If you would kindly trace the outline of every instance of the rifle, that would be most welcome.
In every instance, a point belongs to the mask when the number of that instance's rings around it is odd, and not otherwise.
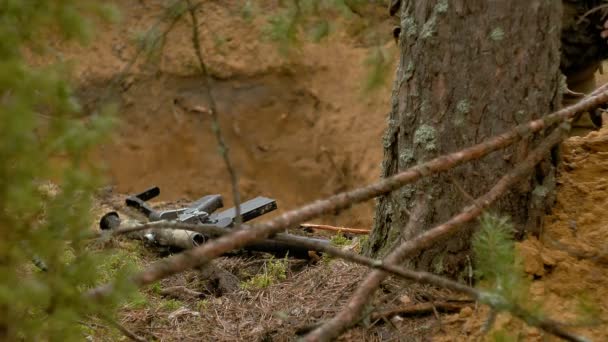
[[[221,195],[217,194],[203,196],[187,207],[161,211],[157,211],[150,206],[147,201],[158,196],[160,192],[159,187],[152,187],[138,194],[129,196],[125,201],[127,206],[134,208],[145,215],[150,222],[165,220],[213,227],[225,229],[227,234],[232,229],[236,220],[236,209],[233,207],[217,213],[214,212],[223,207],[223,200]],[[132,234],[131,237],[142,239],[157,245],[175,247],[179,249],[190,249],[218,236],[184,230],[166,229],[151,229]],[[328,244],[329,240],[309,238],[290,234],[277,234],[271,238],[252,243],[243,249],[253,251],[260,251],[282,256],[288,255],[294,257],[306,259],[310,257],[309,250],[298,245],[297,241],[303,239]],[[240,204],[241,222],[244,223],[277,209],[276,200],[264,197],[257,197]],[[120,219],[115,211],[104,215],[100,222],[100,229],[113,229],[120,226]]]

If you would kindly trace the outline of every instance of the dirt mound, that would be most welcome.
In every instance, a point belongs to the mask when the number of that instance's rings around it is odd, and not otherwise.
[[[538,303],[549,317],[572,325],[571,330],[594,341],[608,340],[608,290],[605,285],[608,281],[608,200],[608,126],[597,132],[593,132],[584,137],[572,137],[563,143],[563,160],[558,181],[557,202],[551,215],[546,218],[540,239],[530,238],[518,244],[518,249],[524,262],[525,271],[532,281],[531,290],[532,300]],[[462,341],[477,340],[484,335],[482,329],[489,315],[487,307],[475,312],[468,310],[444,319],[450,325],[449,332],[437,340]],[[536,329],[527,327],[521,322],[506,314],[500,314],[496,321],[495,329],[504,329],[515,337],[529,341],[545,340],[546,336]]]

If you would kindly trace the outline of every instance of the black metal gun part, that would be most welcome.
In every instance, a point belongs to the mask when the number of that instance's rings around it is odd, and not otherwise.
[[[242,203],[239,207],[243,224],[244,223],[277,209],[276,200],[260,196]],[[209,221],[216,224],[221,227],[231,227],[236,219],[236,209],[233,207],[216,214],[214,214],[209,217]]]
[[[171,220],[175,220],[179,222],[197,224],[213,224],[223,228],[232,227],[236,218],[236,211],[234,207],[230,208],[218,213],[212,214],[218,209],[223,207],[223,201],[222,196],[217,194],[204,196],[192,203],[189,207],[162,211],[155,211],[146,201],[159,195],[161,190],[157,187],[152,187],[141,193],[127,197],[126,201],[126,205],[134,208],[146,215],[150,221]],[[240,204],[240,211],[242,222],[246,222],[277,209],[276,200],[264,197],[257,197]]]
[[[146,215],[150,221],[169,220],[180,222],[220,228],[219,232],[210,236],[201,236],[205,242],[208,238],[215,238],[228,232],[221,232],[221,228],[232,228],[236,219],[236,211],[234,207],[222,211],[218,213],[213,213],[218,209],[223,207],[222,196],[217,194],[204,196],[192,203],[189,207],[162,211],[156,211],[145,202],[159,195],[160,191],[158,187],[153,187],[143,192],[129,197],[126,201],[127,206],[133,207]],[[309,258],[308,249],[297,243],[300,239],[329,244],[329,241],[322,239],[313,239],[287,234],[277,234],[270,238],[247,245],[244,249],[254,251],[267,252],[279,256],[287,255],[298,258]],[[240,204],[240,213],[243,223],[251,220],[277,209],[276,200],[260,196]],[[102,229],[114,229],[117,213],[108,213],[103,219]]]
[[[150,217],[156,211],[145,202],[156,197],[160,194],[160,189],[156,186],[144,191],[138,194],[127,197],[126,201],[126,205],[134,208],[141,212],[148,217]]]

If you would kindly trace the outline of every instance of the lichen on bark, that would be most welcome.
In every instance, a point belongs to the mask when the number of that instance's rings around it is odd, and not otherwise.
[[[558,108],[561,98],[559,90],[562,83],[559,72],[560,50],[561,3],[557,2],[536,1],[526,2],[495,2],[491,7],[483,0],[425,1],[404,0],[401,10],[400,64],[397,71],[390,117],[394,126],[389,128],[384,151],[383,176],[388,176],[422,161],[478,143],[488,137],[504,132],[515,124],[527,121]],[[477,197],[489,189],[504,173],[524,158],[539,139],[527,139],[506,150],[419,182],[381,198],[378,202],[373,232],[363,253],[373,256],[383,255],[399,238],[407,239],[448,219],[470,203],[470,196]],[[509,193],[492,208],[511,217],[516,226],[534,231],[552,199],[551,194],[555,164],[547,162],[526,182],[527,186]],[[414,267],[456,276],[462,273],[469,258],[469,241],[472,224],[456,236],[440,243],[410,260]],[[417,224],[411,224],[410,215],[422,203],[426,208]],[[533,189],[539,195],[545,188],[549,192],[542,196],[532,196]]]

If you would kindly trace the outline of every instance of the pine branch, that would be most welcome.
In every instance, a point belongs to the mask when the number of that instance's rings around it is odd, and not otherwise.
[[[133,283],[139,286],[143,286],[193,267],[198,266],[203,266],[213,259],[229,251],[241,248],[254,241],[264,239],[277,232],[327,213],[333,212],[387,193],[427,176],[443,172],[469,161],[478,159],[492,152],[510,145],[519,140],[565,119],[572,118],[576,113],[592,109],[608,101],[608,90],[593,96],[589,96],[574,105],[562,109],[541,119],[536,120],[517,126],[510,131],[488,139],[481,143],[456,152],[441,156],[370,185],[334,195],[328,198],[316,201],[297,209],[285,213],[264,223],[254,225],[245,229],[236,230],[228,235],[185,252],[163,260],[152,265],[132,278]],[[88,291],[87,296],[101,299],[114,290],[112,284],[106,284]]]
[[[190,0],[186,0],[189,8],[189,12],[192,20],[192,41],[196,56],[203,75],[204,87],[210,108],[210,112],[212,119],[212,129],[216,137],[220,153],[223,159],[228,172],[231,184],[235,211],[235,217],[234,226],[236,229],[240,228],[242,221],[240,210],[240,194],[238,188],[238,180],[236,171],[229,156],[229,149],[221,131],[217,107],[211,88],[210,76],[206,65],[203,58],[202,49],[200,45],[200,39],[198,18],[196,14],[196,6],[192,6]]]
[[[462,224],[469,222],[477,217],[514,185],[532,171],[535,166],[548,154],[551,148],[562,140],[565,131],[569,130],[569,124],[564,123],[559,127],[536,148],[532,151],[524,161],[520,163],[510,172],[501,178],[487,193],[475,200],[474,204],[444,223],[437,226],[401,244],[386,257],[384,263],[399,264],[406,258],[411,256],[415,253],[431,246],[436,241],[455,233]],[[380,284],[388,276],[386,272],[376,270],[369,275],[360,285],[351,298],[348,304],[332,319],[306,336],[306,341],[326,341],[336,338],[359,318],[366,304]]]

